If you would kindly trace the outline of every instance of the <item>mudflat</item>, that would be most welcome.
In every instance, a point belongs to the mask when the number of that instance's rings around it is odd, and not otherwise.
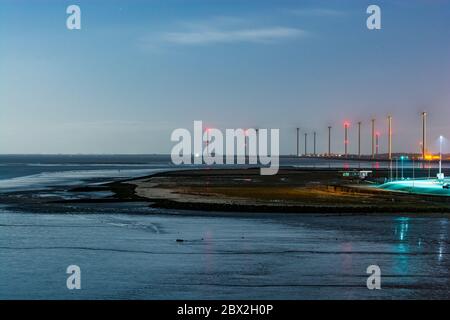
[[[374,171],[374,178],[370,181],[363,181],[357,178],[343,177],[342,171],[334,169],[314,169],[282,168],[276,176],[261,176],[258,168],[252,169],[208,169],[175,171],[160,173],[151,176],[125,181],[112,183],[110,187],[118,199],[150,201],[154,207],[178,209],[237,212],[324,213],[348,214],[353,213],[421,213],[446,214],[450,213],[450,197],[411,194],[403,192],[394,192],[378,189],[377,182],[387,177],[389,171],[381,169]]]

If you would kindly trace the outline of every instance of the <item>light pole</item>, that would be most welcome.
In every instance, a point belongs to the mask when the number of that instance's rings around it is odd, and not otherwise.
[[[443,136],[440,136],[439,141],[440,139],[440,150],[439,159],[440,157],[439,162],[439,174],[443,173],[442,172],[442,146]]]
[[[395,158],[396,162],[396,179],[398,182],[398,157]]]
[[[390,181],[393,181],[393,172],[392,163],[392,159],[390,159]]]
[[[404,180],[404,156],[402,156],[400,157],[401,161],[401,179]]]
[[[439,180],[443,180],[444,178],[444,176],[442,172],[442,147],[443,137],[442,134],[439,138],[439,146],[440,144],[439,151],[439,172],[437,176],[437,177]]]

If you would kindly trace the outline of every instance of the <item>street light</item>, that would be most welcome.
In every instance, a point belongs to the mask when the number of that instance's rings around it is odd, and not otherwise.
[[[439,145],[440,143],[439,150],[439,172],[437,176],[438,180],[443,180],[444,178],[444,174],[442,172],[442,145],[443,139],[444,139],[442,135],[439,138]]]
[[[401,156],[401,178],[403,181],[404,177],[404,163],[403,159],[404,161],[404,156]]]
[[[390,181],[393,181],[393,161],[391,157],[390,160]]]
[[[401,156],[400,158],[401,162],[401,178],[403,181],[404,177],[404,162],[405,156]]]
[[[396,162],[396,179],[398,182],[398,157],[395,158]]]

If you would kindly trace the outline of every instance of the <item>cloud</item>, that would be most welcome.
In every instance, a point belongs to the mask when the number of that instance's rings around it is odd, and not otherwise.
[[[263,20],[260,16],[241,17],[231,16],[213,16],[199,20],[181,21],[172,23],[171,25],[178,25],[178,29],[170,30],[162,30],[144,36],[139,39],[139,45],[146,50],[150,50],[159,51],[168,45],[193,46],[221,44],[247,43],[262,44],[271,44],[289,40],[299,39],[310,35],[310,33],[300,28],[289,26],[283,26],[278,24],[264,25]]]
[[[272,43],[281,40],[302,37],[306,35],[306,31],[300,29],[275,26],[277,27],[239,29],[235,30],[219,30],[215,29],[181,32],[169,32],[162,35],[163,41],[170,43],[184,45],[196,45],[216,43],[232,43],[239,42],[262,43]]]

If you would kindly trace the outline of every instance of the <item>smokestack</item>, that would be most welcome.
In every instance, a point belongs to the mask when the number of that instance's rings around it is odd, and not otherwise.
[[[361,157],[361,122],[358,122],[358,157]]]
[[[305,143],[304,147],[305,149],[304,154],[306,157],[307,153],[307,133],[304,134],[305,139]]]
[[[372,121],[372,159],[376,158],[375,157],[375,119],[370,120]]]
[[[428,113],[424,112],[422,114],[422,157],[425,161],[426,151],[427,153],[426,140],[426,126],[427,114]]]
[[[299,128],[296,128],[297,132],[297,136],[296,139],[297,143],[296,148],[297,152],[296,153],[297,156],[300,156],[299,145]]]
[[[344,142],[345,148],[345,156],[349,155],[348,154],[348,128],[349,124],[346,122],[344,123],[345,133],[345,138]]]
[[[313,149],[313,153],[315,157],[316,153],[316,132],[314,132],[313,135],[314,139],[313,142],[314,140]]]
[[[388,159],[391,160],[392,160],[392,116],[388,116]]]
[[[331,131],[332,127],[330,126],[328,126],[328,156],[331,156]]]

